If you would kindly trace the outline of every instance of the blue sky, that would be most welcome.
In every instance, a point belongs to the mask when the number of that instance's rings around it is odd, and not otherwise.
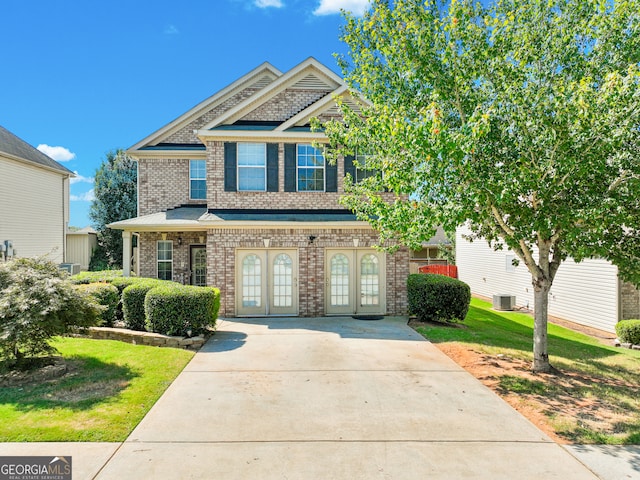
[[[346,53],[346,47],[338,40],[343,21],[338,9],[344,8],[360,15],[369,0],[184,0],[180,2],[164,0],[111,0],[107,2],[32,0],[3,0],[0,8],[3,26],[0,30],[0,124],[19,137],[53,157],[78,175],[71,187],[71,225],[81,227],[89,224],[88,214],[95,171],[109,150],[129,147],[265,61],[285,72],[311,55],[338,73],[333,53]]]

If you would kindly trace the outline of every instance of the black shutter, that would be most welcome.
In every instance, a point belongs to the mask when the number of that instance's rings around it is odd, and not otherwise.
[[[224,191],[231,191],[229,192],[237,191],[237,143],[224,142]]]
[[[356,178],[356,168],[354,162],[354,158],[356,158],[352,155],[348,155],[344,157],[344,161],[345,175],[350,174],[353,182],[355,182]]]
[[[267,191],[272,192],[278,192],[278,144],[269,143],[267,146]]]
[[[325,160],[325,170],[326,174],[325,183],[325,192],[337,192],[337,160],[333,165],[327,160]]]
[[[284,188],[286,192],[296,192],[296,144],[284,144],[284,169],[285,179]]]

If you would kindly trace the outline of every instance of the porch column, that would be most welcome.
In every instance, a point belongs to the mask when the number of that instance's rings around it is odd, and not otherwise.
[[[131,240],[132,236],[131,232],[126,230],[122,232],[123,244],[123,277],[131,277],[131,260],[132,250],[131,248],[132,244]]]

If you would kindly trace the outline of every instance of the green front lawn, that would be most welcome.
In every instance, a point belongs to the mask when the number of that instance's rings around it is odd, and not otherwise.
[[[428,325],[416,327],[417,331],[434,343],[457,344],[493,359],[513,359],[527,362],[516,375],[497,372],[497,392],[504,396],[515,395],[530,406],[537,405],[557,434],[570,443],[640,444],[640,396],[637,391],[640,380],[640,352],[606,345],[594,338],[553,324],[548,325],[550,363],[562,372],[558,375],[532,375],[529,369],[532,359],[533,318],[525,313],[493,311],[489,302],[472,299],[471,308],[462,327]]]
[[[0,388],[0,441],[6,442],[47,441],[76,441],[109,442],[123,441],[140,421],[193,356],[193,352],[176,349],[134,345],[116,341],[75,338],[57,338],[53,343],[65,359],[71,371],[63,377],[34,385]]]

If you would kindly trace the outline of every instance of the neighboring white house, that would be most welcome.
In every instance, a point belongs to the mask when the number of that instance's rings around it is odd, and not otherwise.
[[[91,257],[93,251],[97,246],[97,233],[92,227],[86,227],[76,231],[71,231],[67,232],[67,249],[66,262],[68,263],[80,265],[80,269],[84,271],[88,270]]]
[[[7,246],[13,247],[13,252],[4,252],[1,256],[11,253],[19,257],[27,257],[47,255],[54,262],[61,263],[65,261],[66,247],[66,236],[69,220],[69,181],[74,173],[0,126],[0,206],[2,213],[0,220],[0,242],[1,250],[7,250]]]
[[[569,259],[560,266],[549,295],[549,314],[564,319],[587,326],[614,333],[616,323],[622,319],[640,317],[640,294],[632,285],[619,280],[617,268],[607,261],[599,259],[588,259],[579,263]],[[512,295],[516,297],[516,305],[533,310],[534,300],[530,274],[522,261],[516,268],[511,264],[516,255],[508,249],[495,251],[482,238],[469,243],[463,236],[469,231],[461,227],[456,233],[456,262],[460,279],[469,285],[473,294],[491,298],[495,295]]]

